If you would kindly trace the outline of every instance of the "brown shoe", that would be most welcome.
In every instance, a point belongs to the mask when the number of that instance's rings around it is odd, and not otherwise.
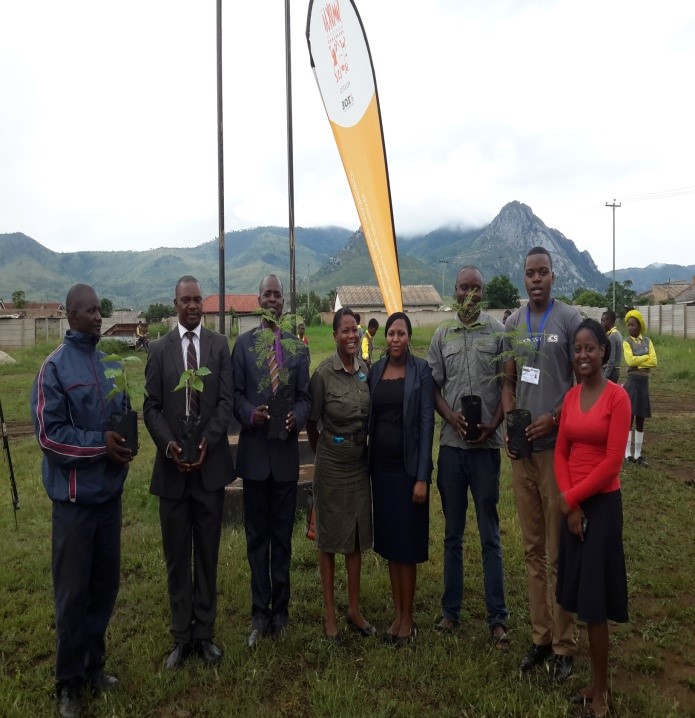
[[[443,616],[439,623],[435,624],[435,630],[444,633],[451,633],[458,629],[459,625],[459,621],[454,620]]]

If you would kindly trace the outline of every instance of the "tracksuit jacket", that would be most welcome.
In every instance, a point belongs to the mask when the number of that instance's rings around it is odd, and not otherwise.
[[[125,409],[126,401],[122,392],[107,401],[106,396],[113,386],[113,380],[105,378],[105,370],[109,365],[100,361],[105,354],[95,348],[100,338],[70,330],[65,335],[63,344],[50,354],[44,362],[34,383],[31,399],[32,417],[36,434],[43,452],[42,479],[46,491],[52,500],[90,505],[103,503],[121,494],[128,469],[107,459],[106,450],[106,435],[109,415]]]

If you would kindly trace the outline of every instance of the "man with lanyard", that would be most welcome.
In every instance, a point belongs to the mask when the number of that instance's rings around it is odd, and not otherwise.
[[[582,319],[577,310],[550,296],[554,278],[551,255],[544,247],[533,247],[525,258],[525,286],[529,299],[528,304],[511,315],[505,325],[505,354],[502,402],[505,413],[515,408],[529,410],[532,420],[525,434],[534,447],[530,458],[518,459],[507,450],[512,462],[513,487],[519,516],[524,551],[532,628],[532,645],[519,666],[525,672],[549,659],[551,676],[559,684],[571,675],[576,645],[573,617],[559,606],[555,599],[556,574],[562,513],[558,505],[558,491],[554,474],[554,449],[563,398],[573,382],[573,336]]]
[[[490,315],[479,310],[483,295],[483,278],[479,268],[468,266],[461,269],[456,278],[455,295],[460,309],[456,320],[448,320],[435,331],[427,356],[435,383],[435,407],[442,420],[437,480],[445,521],[444,558],[444,589],[441,601],[442,617],[435,629],[451,633],[459,624],[464,585],[463,546],[469,487],[475,506],[482,552],[487,621],[493,646],[503,650],[509,647],[509,639],[506,631],[508,612],[505,604],[503,566],[497,507],[499,492],[502,408],[501,401],[503,324]],[[478,394],[482,400],[482,422],[475,434],[462,412],[462,396]]]
[[[615,326],[616,316],[615,312],[609,309],[602,314],[601,323],[608,337],[610,348],[610,355],[603,367],[603,373],[604,377],[618,384],[620,376],[620,367],[622,363],[623,353],[623,338]]]

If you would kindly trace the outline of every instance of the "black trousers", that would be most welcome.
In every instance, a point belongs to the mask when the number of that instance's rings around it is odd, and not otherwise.
[[[121,496],[101,504],[88,505],[66,502],[54,502],[52,512],[52,569],[57,633],[56,682],[58,691],[67,683],[81,683],[88,679],[91,673],[101,668],[105,660],[105,633],[112,614],[119,588],[120,566]]]
[[[179,499],[160,498],[159,508],[164,552],[167,568],[168,590],[171,614],[170,630],[174,641],[178,643],[188,643],[199,640],[213,640],[216,615],[217,581],[217,571],[224,499],[224,488],[209,493],[203,486],[200,472],[192,472],[186,476],[186,484],[183,496]]]
[[[290,575],[291,545],[297,498],[297,481],[281,482],[274,480],[272,476],[263,481],[243,480],[244,519],[247,547],[247,555],[251,572],[252,618],[253,627],[265,630],[275,615],[282,624],[287,622],[290,593]]]

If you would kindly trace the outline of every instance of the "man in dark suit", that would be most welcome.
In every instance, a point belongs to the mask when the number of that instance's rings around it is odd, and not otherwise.
[[[222,652],[213,642],[216,613],[216,580],[225,486],[234,479],[234,468],[227,436],[227,431],[233,407],[233,390],[228,343],[226,338],[201,326],[202,294],[199,282],[193,276],[183,276],[177,283],[174,303],[178,314],[178,326],[151,345],[146,367],[146,398],[144,404],[144,421],[157,447],[150,492],[159,497],[160,519],[167,570],[169,599],[172,617],[171,628],[174,644],[165,664],[167,669],[179,668],[194,650],[206,664],[215,664],[221,660]],[[191,415],[200,417],[201,435],[199,460],[192,462],[183,461],[179,424],[187,414],[187,403]],[[211,373],[203,377],[204,391],[192,391],[187,402],[186,391],[174,391],[184,370],[207,367]]]
[[[268,318],[263,318],[261,326],[237,337],[232,353],[232,362],[234,381],[234,413],[242,427],[238,443],[237,473],[244,481],[243,496],[247,554],[251,571],[252,628],[247,645],[253,649],[264,633],[280,635],[287,626],[289,616],[291,540],[295,515],[299,466],[298,433],[304,425],[310,410],[309,379],[307,356],[304,347],[294,335],[283,331]],[[281,315],[284,302],[282,284],[275,275],[267,275],[259,285],[259,306],[277,320]],[[270,420],[269,405],[278,397],[287,397],[289,410],[285,417],[286,438],[268,438],[268,424]],[[266,329],[272,329],[275,338],[270,347],[261,347]],[[296,351],[291,351],[292,340],[297,342]]]

